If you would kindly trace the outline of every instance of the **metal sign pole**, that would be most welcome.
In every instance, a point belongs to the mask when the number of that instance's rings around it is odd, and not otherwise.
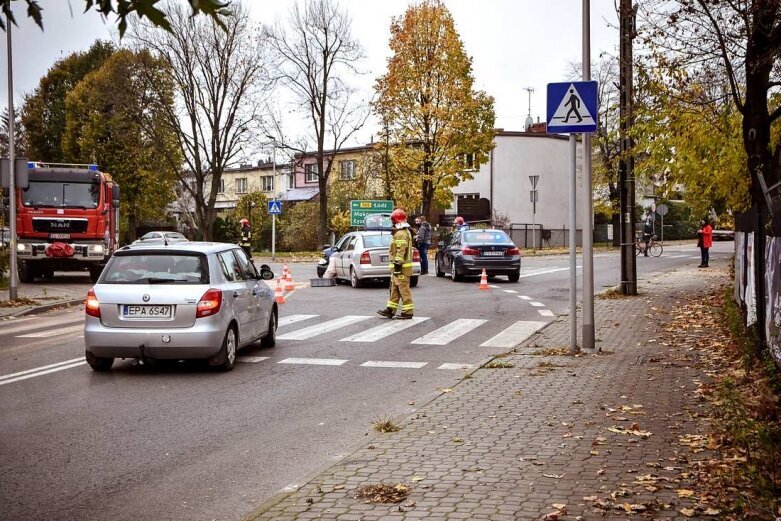
[[[584,183],[583,191],[584,205],[583,244],[582,262],[583,266],[583,295],[582,338],[583,348],[589,350],[595,349],[594,299],[593,252],[593,215],[591,137],[589,133],[583,133],[583,161]],[[583,0],[583,81],[590,81],[591,77],[590,62],[590,0]]]
[[[576,137],[574,133],[569,134],[570,156],[570,173],[569,196],[569,256],[570,278],[569,316],[570,320],[570,350],[573,354],[578,351],[577,338],[577,304],[576,241],[576,192],[577,188],[576,171]]]
[[[276,203],[277,197],[277,189],[276,166],[276,139],[273,143],[273,156],[272,175],[274,194],[274,200]],[[276,260],[275,256],[276,234],[276,214],[272,214],[272,242],[271,257],[272,261]]]
[[[15,119],[13,99],[13,78],[12,55],[12,25],[9,14],[6,18],[7,48],[8,82],[8,104],[9,110],[8,114],[9,120],[8,126],[9,144],[9,221],[10,240],[9,245],[9,301],[17,300],[18,296],[17,247],[16,209],[15,156]]]

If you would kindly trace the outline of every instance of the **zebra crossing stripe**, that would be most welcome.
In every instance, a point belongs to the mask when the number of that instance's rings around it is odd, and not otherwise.
[[[534,333],[544,326],[547,322],[535,321],[517,321],[517,322],[479,346],[484,347],[512,348],[521,343]]]
[[[411,342],[413,344],[438,345],[445,345],[457,338],[466,334],[476,328],[487,322],[487,320],[481,319],[457,319],[449,324],[421,337],[416,339]]]
[[[84,324],[81,324],[73,326],[51,330],[34,333],[31,333],[22,335],[18,335],[17,338],[47,338],[60,335],[82,331],[84,328]]]
[[[368,361],[360,365],[363,367],[386,368],[411,368],[418,369],[424,367],[428,362],[411,362],[389,361]]]
[[[276,363],[280,364],[291,364],[314,365],[340,366],[349,361],[348,360],[336,359],[328,359],[306,358],[287,358]]]
[[[548,316],[550,317],[555,316],[553,312],[551,310],[545,309],[542,309],[538,310],[538,313],[543,316]]]
[[[340,341],[353,342],[373,342],[418,324],[429,319],[431,317],[413,317],[412,319],[406,320],[395,320],[390,322],[370,329],[342,339]]]
[[[278,322],[278,327],[281,327],[312,318],[319,316],[320,315],[310,315],[303,314],[299,315],[293,315],[281,317]]]
[[[436,369],[445,370],[469,370],[474,368],[476,366],[473,364],[466,364],[448,363],[444,363]]]
[[[544,307],[544,304],[539,302],[530,302],[530,305],[536,307]]]
[[[278,336],[277,339],[282,340],[305,340],[332,331],[336,330],[348,325],[367,320],[374,317],[370,316],[347,315],[339,318],[328,321]]]
[[[238,356],[236,359],[237,362],[248,363],[257,363],[268,359],[270,357],[254,356]]]

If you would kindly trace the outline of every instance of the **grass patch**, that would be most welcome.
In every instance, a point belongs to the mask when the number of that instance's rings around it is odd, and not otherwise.
[[[627,299],[633,296],[625,295],[623,294],[619,286],[614,286],[601,293],[597,294],[595,298],[605,300],[614,300]]]
[[[514,364],[510,362],[503,360],[494,360],[482,366],[483,368],[490,369],[496,369],[513,368]]]
[[[531,354],[534,356],[569,356],[571,353],[569,348],[560,347],[562,348],[547,348],[536,351]]]
[[[388,433],[400,431],[401,427],[396,424],[393,420],[386,418],[381,418],[372,422],[372,428],[377,432],[384,433]]]
[[[357,488],[354,497],[357,499],[363,499],[367,503],[398,503],[404,500],[408,495],[410,490],[409,486],[402,483],[390,484],[379,483],[371,485],[362,485]]]

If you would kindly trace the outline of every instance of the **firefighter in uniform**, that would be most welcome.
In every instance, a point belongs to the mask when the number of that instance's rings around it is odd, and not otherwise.
[[[249,259],[252,257],[251,252],[251,231],[250,224],[248,219],[241,219],[240,223],[241,225],[241,240],[240,245],[247,255]]]
[[[406,214],[403,210],[397,208],[391,214],[391,221],[393,225],[393,235],[389,250],[391,275],[390,290],[390,296],[385,308],[377,311],[379,315],[389,318],[393,318],[399,306],[399,300],[401,299],[401,312],[396,318],[403,319],[409,319],[413,317],[414,309],[410,285],[410,278],[413,272],[413,241]]]

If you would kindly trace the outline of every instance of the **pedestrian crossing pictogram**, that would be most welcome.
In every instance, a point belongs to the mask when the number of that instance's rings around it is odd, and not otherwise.
[[[548,83],[547,116],[547,125],[549,133],[588,133],[596,131],[597,123],[597,82],[590,81],[586,82]]]

